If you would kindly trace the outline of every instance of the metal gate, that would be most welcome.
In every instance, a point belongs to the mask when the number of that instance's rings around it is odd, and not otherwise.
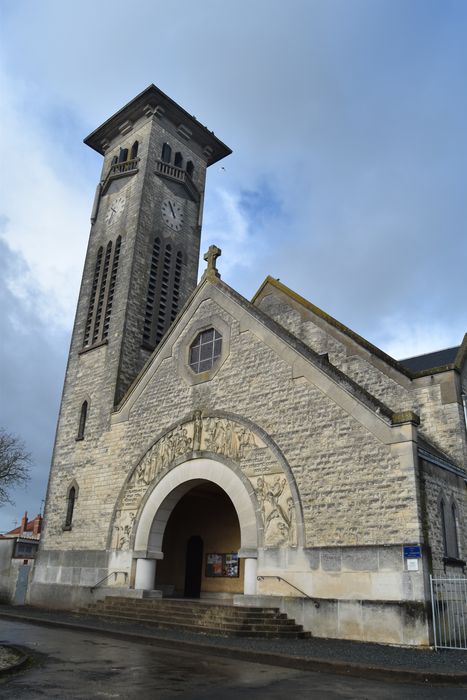
[[[467,577],[436,577],[430,576],[433,617],[434,642],[435,648],[462,649],[467,650]]]

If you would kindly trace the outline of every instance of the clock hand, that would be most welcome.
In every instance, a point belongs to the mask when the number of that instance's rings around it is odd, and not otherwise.
[[[169,205],[173,218],[175,218],[175,215],[173,207],[171,202],[169,200]]]

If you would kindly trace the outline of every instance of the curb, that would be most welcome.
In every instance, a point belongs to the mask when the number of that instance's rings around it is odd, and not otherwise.
[[[450,673],[423,671],[382,666],[365,665],[360,663],[337,661],[314,657],[297,656],[272,652],[244,650],[239,647],[216,645],[202,641],[175,640],[139,632],[132,632],[76,622],[61,621],[39,617],[21,615],[0,611],[0,618],[29,623],[106,635],[118,639],[142,643],[149,645],[197,653],[201,650],[209,652],[213,656],[226,657],[250,662],[284,667],[303,671],[333,673],[344,676],[349,676],[375,680],[405,683],[409,682],[421,684],[452,685],[462,686],[467,685],[467,673]],[[22,663],[29,657],[26,656]]]
[[[29,655],[27,654],[21,649],[14,645],[0,643],[0,647],[10,650],[12,650],[19,655],[19,659],[16,661],[11,663],[7,666],[0,669],[0,677],[9,673],[14,672],[20,669],[29,659]]]

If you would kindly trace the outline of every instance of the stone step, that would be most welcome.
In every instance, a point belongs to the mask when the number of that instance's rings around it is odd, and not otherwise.
[[[271,617],[248,617],[241,615],[198,615],[194,614],[188,615],[181,613],[174,614],[168,611],[150,611],[142,609],[129,610],[123,607],[112,607],[111,609],[99,607],[95,610],[101,614],[111,614],[115,613],[128,615],[130,617],[137,615],[144,615],[149,619],[157,620],[162,619],[172,619],[176,621],[181,621],[190,620],[197,621],[201,624],[211,623],[212,624],[230,623],[241,624],[280,624],[287,625],[294,624],[293,620]]]
[[[122,602],[112,603],[105,601],[99,601],[94,605],[97,609],[110,611],[114,610],[134,612],[138,611],[150,613],[156,615],[165,615],[169,614],[175,617],[185,617],[190,616],[220,619],[244,619],[250,621],[254,621],[280,620],[287,621],[287,616],[283,613],[278,613],[268,610],[261,612],[251,612],[249,608],[244,608],[240,609],[232,607],[226,607],[224,610],[214,609],[199,608],[195,606],[174,608],[163,605],[156,606],[143,604],[129,606]]]
[[[277,608],[273,608],[237,606],[198,602],[180,599],[168,600],[144,598],[126,598],[122,596],[108,596],[81,612],[101,618],[128,622],[133,621],[156,628],[181,630],[204,634],[227,636],[269,638],[304,638],[312,636]]]
[[[103,616],[111,616],[116,615],[131,620],[143,620],[148,622],[152,622],[157,625],[183,624],[196,625],[203,628],[207,627],[232,628],[244,630],[255,630],[274,631],[279,629],[283,629],[287,631],[299,631],[303,628],[290,619],[282,620],[248,620],[228,618],[222,618],[210,619],[191,617],[178,617],[163,615],[156,615],[141,611],[131,612],[120,609],[115,609],[108,613],[99,609],[89,611],[91,614]]]
[[[179,599],[158,598],[154,599],[146,598],[127,598],[123,596],[108,596],[103,600],[110,605],[120,604],[122,601],[125,605],[138,607],[142,605],[154,606],[162,606],[168,609],[177,608],[185,610],[188,608],[196,609],[219,610],[233,609],[231,610],[242,610],[250,612],[273,613],[281,614],[279,608],[240,606],[227,605],[220,603],[206,603],[201,600],[195,602],[181,598]],[[104,601],[98,601],[99,604]]]
[[[147,620],[143,618],[118,614],[109,614],[103,615],[96,611],[87,611],[88,613],[100,618],[104,617],[112,620],[127,621],[130,619],[144,623],[153,622],[152,626],[162,629],[171,629],[221,636],[244,637],[273,638],[307,638],[311,636],[310,633],[302,630],[301,626],[296,625],[297,629],[284,628],[280,625],[275,626],[275,628],[270,630],[260,629],[245,630],[236,628],[232,626],[223,626],[207,627],[196,624],[179,623],[169,620],[165,623],[155,623],[151,620]]]

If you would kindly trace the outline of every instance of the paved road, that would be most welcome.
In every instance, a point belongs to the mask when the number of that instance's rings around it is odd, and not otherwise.
[[[253,699],[333,700],[347,698],[362,700],[420,700],[420,696],[427,700],[466,700],[466,688],[447,688],[394,684],[291,670],[259,664],[183,652],[175,652],[138,643],[131,643],[96,634],[33,625],[20,622],[0,620],[0,641],[19,645],[28,649],[33,654],[33,664],[18,674],[0,678],[0,700],[86,699],[161,700],[172,698],[183,698],[189,700],[231,700],[244,696]]]

